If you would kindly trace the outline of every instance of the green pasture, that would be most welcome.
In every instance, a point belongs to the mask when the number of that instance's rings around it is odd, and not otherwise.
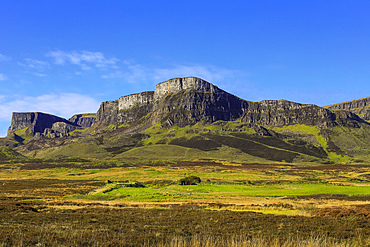
[[[96,200],[117,200],[141,202],[171,202],[201,200],[217,201],[217,199],[233,199],[244,197],[282,197],[289,196],[289,197],[320,194],[335,194],[355,196],[364,195],[368,195],[370,191],[370,186],[347,186],[325,183],[291,183],[259,185],[233,184],[216,184],[206,183],[204,184],[187,186],[177,185],[170,185],[161,187],[149,188],[140,188],[122,187],[119,185],[107,185],[107,188],[98,193],[94,193],[84,196],[73,196],[80,198]]]

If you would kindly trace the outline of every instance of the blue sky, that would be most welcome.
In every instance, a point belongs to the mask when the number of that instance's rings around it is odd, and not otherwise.
[[[260,101],[266,99],[284,99],[301,103],[311,103],[322,106],[370,96],[370,1],[312,0],[289,0],[219,1],[203,0],[171,1],[93,0],[13,1],[1,0],[0,21],[0,136],[5,136],[11,121],[11,112],[16,111],[41,111],[68,118],[76,113],[96,112],[102,101],[113,100],[125,95],[154,89],[157,83],[176,77],[198,76],[231,93],[249,101]]]

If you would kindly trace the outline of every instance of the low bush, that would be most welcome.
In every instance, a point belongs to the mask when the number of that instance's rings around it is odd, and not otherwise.
[[[201,181],[201,179],[199,177],[195,176],[190,176],[180,179],[180,185],[196,185],[200,183]]]

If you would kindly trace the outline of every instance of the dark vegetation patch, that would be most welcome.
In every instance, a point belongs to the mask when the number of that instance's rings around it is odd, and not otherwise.
[[[250,140],[270,146],[279,148],[304,154],[320,158],[326,158],[327,156],[326,152],[320,147],[320,148],[308,143],[303,141],[304,140],[290,140],[291,144],[284,141],[274,136],[264,136],[250,135],[243,133],[233,133],[230,135],[240,138],[248,140]]]
[[[207,151],[216,150],[217,148],[222,146],[222,145],[214,141],[206,139],[206,138],[200,136],[196,136],[189,139],[182,137],[171,140],[169,144],[181,146],[185,147],[198,149],[203,151]]]
[[[99,144],[104,146],[104,149],[108,152],[112,153],[113,154],[119,154],[123,152],[125,152],[135,147],[139,147],[142,146],[141,141],[144,139],[150,137],[144,134],[136,134],[128,135],[116,136],[112,134],[116,134],[118,133],[114,133],[109,135],[100,137],[100,139]]]
[[[295,198],[293,199],[299,200],[304,199],[302,200],[315,199],[335,200],[348,201],[370,201],[370,195],[357,196],[340,194],[317,194],[313,195],[306,195],[291,197],[286,197],[286,199],[290,199]]]
[[[292,152],[281,150],[274,148],[266,147],[268,146],[255,142],[255,141],[229,136],[217,135],[208,133],[204,134],[207,138],[222,145],[225,145],[234,148],[238,149],[243,152],[251,155],[275,161],[282,161],[291,162],[300,155],[299,154]]]
[[[309,170],[328,171],[356,171],[359,169],[370,169],[370,165],[362,164],[346,165],[348,164],[323,164],[325,165],[307,166],[291,166],[296,170]]]
[[[112,161],[107,161],[93,162],[86,160],[75,158],[77,159],[67,159],[43,160],[39,159],[35,160],[31,159],[26,162],[22,162],[22,164],[19,164],[20,170],[38,170],[42,169],[63,168],[88,169],[106,169],[120,167],[128,167],[132,166],[122,162]]]
[[[370,219],[370,204],[366,204],[364,205],[343,206],[334,207],[319,209],[316,213],[315,215],[321,217],[328,217],[328,216],[336,218],[343,218],[352,220],[357,219]]]
[[[201,183],[201,181],[200,177],[196,176],[189,176],[184,178],[183,178],[179,180],[179,184],[182,185],[196,185],[200,183]]]
[[[47,179],[24,179],[22,180],[0,180],[0,198],[9,197],[21,197],[30,199],[31,198],[40,198],[57,197],[61,197],[66,195],[79,194],[84,194],[89,192],[96,188],[104,185],[104,182],[100,181],[88,180],[69,180]]]

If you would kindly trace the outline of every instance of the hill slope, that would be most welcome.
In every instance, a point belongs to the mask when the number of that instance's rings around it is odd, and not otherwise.
[[[67,157],[74,157],[98,159],[162,159],[210,159],[238,160],[242,162],[251,162],[255,160],[297,162],[307,161],[322,162],[336,162],[364,160],[370,157],[370,124],[352,112],[343,110],[333,111],[310,104],[302,104],[281,100],[267,100],[259,102],[252,102],[241,99],[218,88],[210,83],[198,78],[190,77],[186,78],[177,78],[158,84],[155,90],[126,96],[114,101],[103,102],[96,114],[75,115],[70,121],[49,116],[43,119],[56,120],[44,123],[45,128],[37,132],[35,121],[26,117],[24,121],[12,121],[8,141],[22,137],[16,150],[25,155],[44,158]],[[19,117],[18,113],[13,115],[13,120]],[[164,156],[161,148],[167,151]],[[176,155],[167,152],[179,152]],[[53,126],[62,127],[60,130]],[[49,133],[60,133],[54,135]]]

